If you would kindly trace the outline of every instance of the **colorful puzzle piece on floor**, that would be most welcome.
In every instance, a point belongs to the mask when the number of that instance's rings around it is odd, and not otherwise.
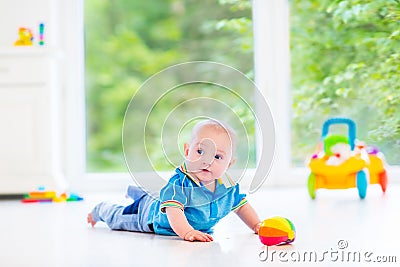
[[[36,191],[32,191],[24,195],[23,200],[22,198],[22,203],[36,203],[57,202],[57,203],[64,202],[69,202],[80,201],[84,200],[83,197],[79,196],[78,194],[72,193],[63,193],[59,195],[54,191],[47,191],[42,187],[38,187],[40,188]]]

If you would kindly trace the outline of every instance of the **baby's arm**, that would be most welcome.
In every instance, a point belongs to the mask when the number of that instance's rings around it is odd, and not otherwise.
[[[249,203],[247,203],[235,211],[236,213],[246,225],[250,228],[257,234],[258,234],[260,226],[260,220],[257,214],[253,208]]]
[[[212,236],[206,233],[203,233],[199,231],[194,229],[189,223],[184,213],[181,209],[174,207],[166,207],[165,210],[170,224],[175,233],[180,237],[185,240],[190,241],[195,241],[208,242],[213,241]]]

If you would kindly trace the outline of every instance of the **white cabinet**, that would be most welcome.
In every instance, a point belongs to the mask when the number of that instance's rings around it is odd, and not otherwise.
[[[58,182],[62,180],[61,170],[60,131],[60,88],[57,59],[53,54],[33,48],[25,49],[13,48],[16,50],[0,52],[0,194],[17,194],[31,191],[40,186],[45,186],[49,188],[55,188]]]

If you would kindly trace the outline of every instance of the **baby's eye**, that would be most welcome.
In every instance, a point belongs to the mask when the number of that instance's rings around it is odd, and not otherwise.
[[[221,160],[223,158],[222,155],[217,155],[216,154],[215,159]]]
[[[202,155],[204,153],[202,149],[198,149],[197,152],[198,154]]]

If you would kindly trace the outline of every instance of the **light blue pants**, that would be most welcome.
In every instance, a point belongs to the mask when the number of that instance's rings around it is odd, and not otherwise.
[[[116,230],[136,231],[143,232],[153,232],[152,226],[148,219],[151,206],[155,201],[154,197],[149,195],[138,187],[129,186],[127,194],[129,196],[134,200],[133,205],[125,206],[103,202],[96,205],[92,211],[92,216],[95,221],[104,221],[111,229]]]

